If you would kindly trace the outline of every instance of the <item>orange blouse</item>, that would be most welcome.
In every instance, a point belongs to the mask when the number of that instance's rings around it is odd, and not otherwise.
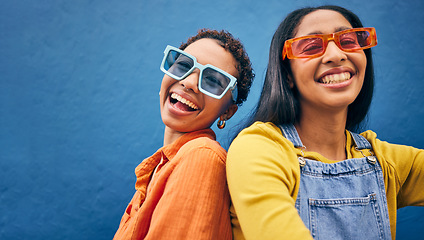
[[[215,141],[216,137],[211,128],[184,134],[173,143],[163,147],[150,157],[145,159],[135,170],[137,178],[136,185],[136,191],[121,220],[119,228],[113,239],[232,239],[231,225],[229,213],[230,199],[226,179],[225,163],[226,151]],[[152,173],[157,168],[153,177]]]

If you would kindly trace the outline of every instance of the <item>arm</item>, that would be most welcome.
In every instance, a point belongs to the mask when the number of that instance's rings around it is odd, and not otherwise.
[[[229,215],[229,195],[226,182],[225,169],[225,151],[220,152],[205,146],[197,146],[185,151],[183,155],[178,155],[169,163],[175,165],[172,173],[168,179],[162,196],[153,214],[148,234],[145,239],[231,239],[231,229]]]
[[[372,143],[374,151],[381,163],[384,175],[387,196],[389,211],[392,211],[392,216],[396,216],[395,212],[397,208],[408,206],[424,206],[424,188],[422,183],[424,182],[424,150],[404,145],[393,144],[377,139],[377,134],[371,131],[367,131],[361,134],[368,139]],[[391,217],[391,221],[395,221],[395,217]]]
[[[300,176],[297,157],[293,150],[293,146],[285,139],[281,135],[280,131],[274,126],[259,124],[245,130],[234,140],[229,149],[227,160],[227,177],[232,200],[245,239],[313,239],[299,216],[295,207],[295,199],[298,187],[297,182]]]
[[[423,187],[424,179],[424,150],[420,150],[415,148],[406,146],[394,145],[393,147],[396,149],[395,154],[396,164],[399,175],[400,183],[400,189],[398,192],[398,204],[397,204],[399,208],[407,206],[424,206],[424,185]]]
[[[408,146],[387,143],[387,142],[377,139],[377,134],[369,130],[361,134],[369,140],[372,144],[374,152],[382,167],[386,191],[387,203],[391,226],[392,236],[396,236],[396,223],[397,209],[407,206],[424,206],[424,189],[422,184],[424,181],[424,150],[418,149]]]

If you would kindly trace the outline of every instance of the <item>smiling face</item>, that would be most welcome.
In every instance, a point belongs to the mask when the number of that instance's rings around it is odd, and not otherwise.
[[[330,110],[345,110],[347,114],[347,108],[356,98],[361,90],[364,80],[366,66],[367,62],[365,54],[362,50],[351,52],[345,52],[337,47],[334,41],[330,41],[324,54],[319,57],[307,59],[296,59],[290,60],[290,65],[292,72],[292,76],[288,76],[293,87],[293,81],[299,92],[299,99],[302,111],[304,111],[310,107],[315,109]],[[306,15],[297,27],[297,31],[294,37],[298,37],[315,34],[328,34],[352,28],[351,24],[340,13],[330,10],[317,10]]]
[[[184,133],[209,128],[218,117],[224,114],[225,119],[229,119],[234,114],[237,109],[237,105],[233,104],[230,90],[220,99],[216,99],[206,95],[199,91],[198,86],[200,69],[196,69],[188,76],[182,80],[178,81],[165,74],[162,81],[160,96],[160,104],[162,120],[166,126],[168,133],[180,135]],[[204,38],[194,42],[183,50],[195,57],[199,63],[203,65],[210,64],[228,73],[237,78],[238,77],[237,64],[232,54],[219,45],[217,41],[209,38]]]

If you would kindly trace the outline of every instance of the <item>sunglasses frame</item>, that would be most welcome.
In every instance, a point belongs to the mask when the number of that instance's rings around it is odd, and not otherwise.
[[[206,95],[217,99],[221,99],[225,95],[229,89],[231,90],[233,102],[236,102],[237,98],[237,78],[226,72],[210,64],[203,65],[197,62],[197,59],[193,56],[189,54],[178,48],[168,45],[164,51],[164,57],[160,66],[160,70],[169,76],[173,78],[178,81],[183,80],[193,72],[196,68],[200,70],[198,84],[198,89]],[[230,79],[230,81],[228,85],[225,89],[222,94],[218,95],[209,92],[201,87],[202,81],[203,71],[208,68],[213,69],[226,77]],[[165,65],[166,59],[170,51],[174,51],[192,59],[194,64],[192,68],[188,71],[183,76],[179,77],[173,74],[165,69]]]
[[[375,28],[371,27],[367,27],[365,28],[355,28],[344,30],[329,34],[323,34],[309,35],[296,38],[289,39],[285,41],[282,53],[283,61],[286,57],[289,59],[313,58],[321,56],[325,53],[329,41],[334,41],[339,48],[340,49],[346,52],[354,52],[354,51],[367,49],[373,47],[377,45],[377,38]],[[294,56],[292,50],[292,43],[296,41],[304,39],[308,39],[309,38],[319,38],[323,39],[324,43],[324,50],[320,53],[312,55],[298,56]],[[357,32],[360,31],[365,31],[370,33],[370,44],[365,47],[360,47],[352,49],[343,49],[340,44],[339,39],[340,35],[352,32]]]

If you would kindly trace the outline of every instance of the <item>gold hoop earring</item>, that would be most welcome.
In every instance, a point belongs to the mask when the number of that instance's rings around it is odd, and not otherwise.
[[[217,127],[220,129],[223,129],[224,128],[226,124],[226,120],[225,119],[223,120],[220,119],[217,123]]]

